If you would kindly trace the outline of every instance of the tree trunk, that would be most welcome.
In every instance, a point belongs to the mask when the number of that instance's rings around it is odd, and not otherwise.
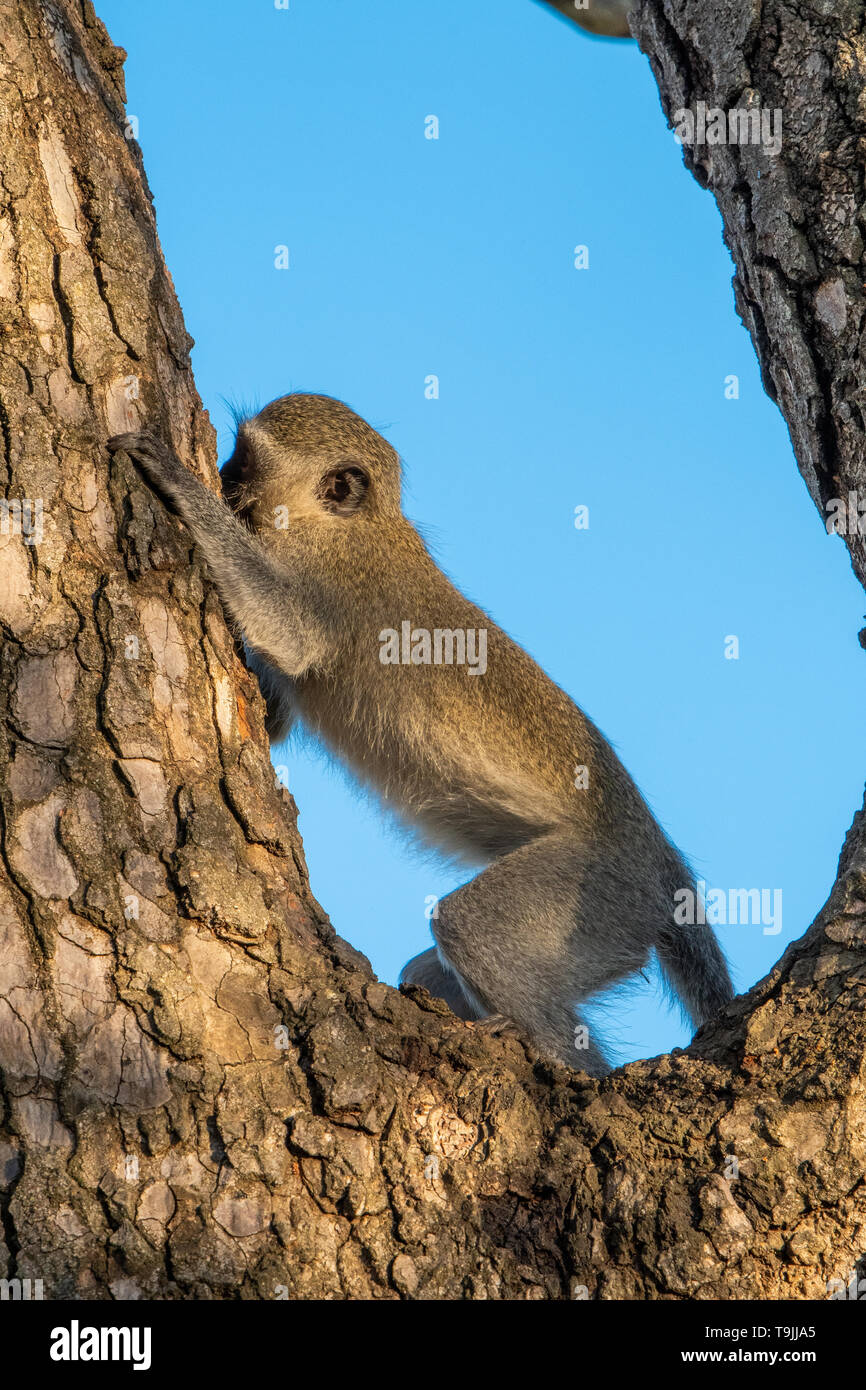
[[[376,982],[365,960],[335,936],[310,894],[291,800],[274,785],[258,690],[236,655],[214,593],[184,531],[128,468],[107,458],[105,438],[147,424],[214,485],[214,437],[191,380],[188,339],[161,255],[139,152],[124,125],[122,62],[88,0],[2,0],[0,275],[2,422],[7,499],[0,545],[3,719],[0,926],[0,1266],[10,1279],[42,1279],[46,1298],[825,1298],[829,1278],[849,1278],[866,1236],[866,1130],[862,1122],[866,965],[866,815],[855,819],[828,907],[767,980],[730,1006],[688,1051],[626,1066],[602,1083],[538,1060],[520,1041],[481,1033],[418,990],[407,996]],[[766,179],[714,150],[711,171],[738,264],[739,296],[814,496],[863,484],[862,414],[856,390],[860,236],[846,210],[860,202],[855,85],[863,66],[859,3],[814,19],[766,0],[759,25],[744,0],[718,22],[691,5],[646,6],[641,29],[670,108],[684,91],[719,99],[759,81],[765,101],[805,114],[783,164]],[[848,542],[862,575],[862,542]]]

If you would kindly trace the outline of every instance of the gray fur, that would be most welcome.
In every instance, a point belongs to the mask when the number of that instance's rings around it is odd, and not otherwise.
[[[733,995],[727,967],[711,929],[673,923],[674,893],[694,886],[693,875],[660,827],[610,745],[587,717],[494,622],[450,584],[401,510],[400,462],[389,444],[349,408],[325,396],[284,396],[239,426],[235,453],[222,470],[225,503],[208,491],[164,444],[148,435],[119,435],[108,447],[125,450],[189,528],[207,560],[227,612],[242,636],[268,701],[270,737],[280,739],[295,718],[330,748],[358,778],[427,843],[483,870],[440,902],[432,928],[437,947],[408,962],[400,982],[425,986],[467,1020],[502,1014],[525,1032],[542,1052],[598,1075],[608,1068],[598,1044],[576,1045],[577,1004],[645,966],[654,947],[668,980],[698,1026]],[[408,621],[415,630],[486,630],[487,670],[474,676],[461,664],[381,664],[381,634]],[[575,787],[575,766],[589,770],[586,789]]]

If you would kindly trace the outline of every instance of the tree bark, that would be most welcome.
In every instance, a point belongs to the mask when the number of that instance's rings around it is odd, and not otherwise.
[[[214,486],[214,436],[191,380],[188,339],[161,254],[139,151],[124,124],[122,62],[88,0],[2,0],[0,268],[2,435],[8,505],[0,542],[2,743],[0,803],[0,1275],[43,1281],[46,1298],[818,1298],[854,1268],[866,1235],[866,1131],[862,1116],[866,1010],[866,814],[854,819],[827,908],[763,983],[737,1001],[684,1052],[628,1065],[601,1083],[538,1059],[521,1041],[482,1033],[418,990],[406,996],[376,981],[366,961],[336,937],[310,893],[291,799],[274,785],[258,690],[236,655],[218,603],[186,535],[127,466],[107,457],[105,438],[147,424]],[[859,233],[839,221],[840,210],[862,203],[853,91],[862,63],[860,4],[788,11],[768,0],[758,20],[744,0],[725,9],[726,35],[694,5],[646,6],[641,29],[669,105],[711,79],[727,95],[745,74],[773,83],[804,82],[804,52],[818,55],[806,107],[793,84],[785,98],[815,129],[760,186],[713,152],[713,178],[737,261],[742,303],[813,493],[864,482],[857,363]]]
[[[760,361],[765,389],[785,415],[801,474],[823,518],[832,499],[866,498],[864,359],[864,159],[866,155],[864,0],[764,0],[761,5],[742,0],[715,9],[696,0],[644,0],[632,10],[632,26],[658,80],[663,108],[672,123],[678,110],[698,107],[779,112],[782,136],[781,154],[769,155],[761,143],[683,145],[687,165],[718,202],[736,271],[734,282],[737,308],[752,337]],[[866,514],[860,528],[847,527],[846,540],[858,579],[866,585]]]

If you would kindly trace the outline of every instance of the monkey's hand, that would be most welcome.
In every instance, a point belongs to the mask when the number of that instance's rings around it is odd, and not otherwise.
[[[248,644],[279,672],[293,679],[329,656],[327,634],[316,614],[315,594],[311,605],[308,585],[275,560],[258,538],[240,523],[220,497],[213,493],[178,459],[171,448],[149,432],[135,432],[111,437],[107,447],[113,453],[126,452],[160,496],[178,513],[202,551],[226,609]]]
[[[172,503],[183,514],[181,501],[191,482],[201,486],[165,443],[149,432],[132,432],[115,436],[108,440],[107,447],[112,454],[121,451],[127,453],[157,492],[167,501]]]

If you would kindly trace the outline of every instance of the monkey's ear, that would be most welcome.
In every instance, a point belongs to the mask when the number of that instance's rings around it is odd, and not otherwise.
[[[363,468],[355,464],[347,464],[340,468],[329,471],[320,480],[317,490],[317,494],[326,510],[335,515],[347,516],[357,511],[363,501],[369,486],[369,476]]]

